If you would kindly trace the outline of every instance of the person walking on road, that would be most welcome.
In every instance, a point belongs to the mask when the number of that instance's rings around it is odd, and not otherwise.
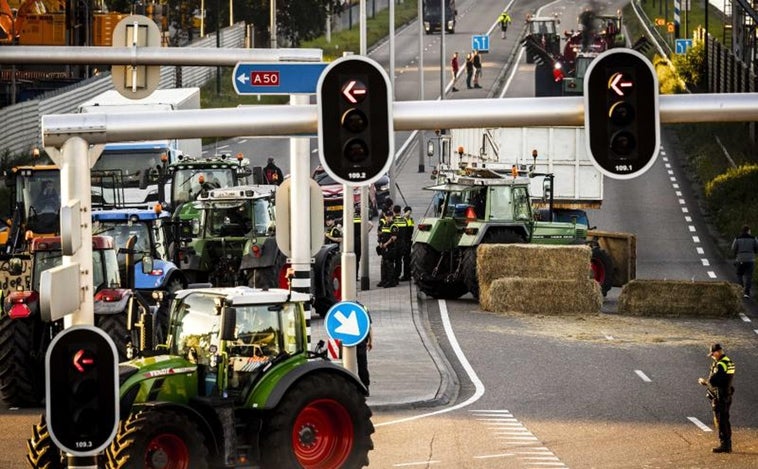
[[[726,354],[719,343],[714,343],[710,348],[709,356],[714,361],[707,378],[699,378],[698,383],[707,387],[707,397],[710,399],[714,418],[714,423],[718,430],[720,445],[711,450],[715,453],[732,453],[732,436],[730,420],[730,408],[734,391],[733,382],[735,371],[735,364]]]
[[[474,69],[474,77],[473,81],[474,83],[474,88],[483,88],[479,85],[479,81],[481,77],[482,72],[482,68],[481,57],[478,50],[473,50],[472,61]]]
[[[755,256],[758,251],[758,241],[751,233],[749,225],[744,225],[741,230],[740,234],[733,240],[731,247],[732,252],[735,257],[736,276],[740,284],[743,288],[743,298],[750,298],[753,275],[755,263]]]
[[[508,12],[505,9],[500,15],[497,20],[500,26],[501,30],[501,38],[506,40],[506,37],[508,26],[511,22],[511,18]]]
[[[459,56],[458,52],[454,52],[451,59],[452,84],[452,91],[455,92],[459,91],[455,86],[455,84],[459,70],[459,62],[458,58]]]
[[[473,88],[472,84],[472,80],[474,72],[472,54],[468,53],[466,56],[465,66],[466,74],[466,80],[467,88],[471,89]]]

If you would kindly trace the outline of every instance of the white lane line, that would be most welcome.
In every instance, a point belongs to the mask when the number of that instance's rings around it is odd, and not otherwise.
[[[485,389],[483,384],[461,349],[451,325],[445,300],[438,300],[438,304],[440,311],[440,317],[451,348],[454,352],[461,366],[465,371],[469,379],[475,387],[475,393],[465,401],[454,406],[423,414],[416,415],[400,419],[374,424],[374,427],[379,427],[412,421],[457,410],[468,406],[479,400],[484,393]]]
[[[688,230],[691,232],[696,232],[696,227],[692,225],[688,225]]]
[[[242,139],[238,140],[239,145],[240,144],[243,144],[247,142],[247,139]]]
[[[495,458],[512,457],[516,455],[513,453],[502,453],[500,454],[485,455],[473,456],[474,459],[488,459]]]
[[[685,216],[685,221],[688,223],[692,223],[692,217],[690,216]]]
[[[695,417],[687,417],[690,421],[700,428],[702,431],[707,432],[712,432],[712,430],[706,425],[698,419]]]
[[[699,255],[703,255],[704,253],[704,249],[701,247],[696,247],[696,251]]]
[[[700,239],[699,236],[693,236],[692,238],[694,243],[700,243]]]
[[[750,323],[751,321],[751,319],[743,313],[741,312],[739,315],[743,322]]]
[[[709,277],[709,278],[713,279],[717,278],[717,277],[716,273],[712,271],[708,271],[707,273]]]
[[[703,266],[710,266],[709,260],[706,258],[701,258],[701,262]]]
[[[676,178],[674,177],[670,177],[670,181],[673,182],[677,181],[676,180]]]
[[[403,467],[420,466],[424,466],[434,464],[438,464],[442,461],[435,460],[431,460],[429,461],[410,462],[406,463],[399,463],[393,464],[393,467]]]
[[[634,370],[637,375],[645,382],[652,382],[652,381],[643,371],[639,370]]]
[[[679,184],[673,184],[673,188],[675,189],[679,189]]]
[[[682,212],[684,213],[688,213],[688,208],[686,207],[681,207]]]
[[[680,205],[686,205],[686,200],[681,198],[677,200]]]

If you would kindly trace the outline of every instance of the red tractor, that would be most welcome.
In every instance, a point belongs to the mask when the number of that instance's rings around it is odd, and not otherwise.
[[[45,393],[44,370],[46,350],[55,335],[63,329],[63,320],[48,322],[41,315],[39,289],[41,272],[62,264],[61,238],[57,236],[47,236],[33,239],[30,246],[31,262],[31,289],[26,291],[19,290],[11,292],[5,299],[0,317],[0,400],[8,406],[21,407],[32,407],[41,405]],[[95,324],[109,334],[116,344],[121,359],[126,359],[127,335],[127,307],[132,294],[130,290],[121,289],[117,258],[113,238],[106,236],[93,236],[93,276]]]

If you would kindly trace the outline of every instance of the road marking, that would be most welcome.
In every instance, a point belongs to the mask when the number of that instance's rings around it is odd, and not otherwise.
[[[751,321],[751,319],[743,313],[741,312],[739,315],[743,322],[750,323]]]
[[[680,184],[676,183],[674,185],[673,183],[673,188],[675,189],[679,189],[679,185]]]
[[[692,223],[692,217],[690,216],[685,216],[685,221],[688,223]]]
[[[709,266],[710,264],[708,259],[706,258],[701,258],[702,265],[705,266]]]
[[[689,231],[692,232],[696,232],[696,227],[692,225],[689,225],[688,228]]]
[[[699,255],[703,255],[704,253],[704,249],[701,247],[696,247],[696,251]]]
[[[692,238],[694,243],[700,243],[700,239],[699,236],[693,236]]]
[[[672,182],[676,182],[676,178],[674,177],[670,177],[670,181]]]
[[[688,213],[688,208],[686,207],[682,207],[681,209],[683,213]]]
[[[639,370],[634,370],[637,375],[645,382],[650,382],[652,381],[643,371]]]
[[[442,321],[444,330],[449,342],[451,348],[454,352],[461,366],[465,371],[469,379],[475,387],[475,393],[465,401],[457,405],[429,413],[416,415],[400,419],[374,424],[374,427],[379,427],[412,421],[457,410],[468,406],[479,400],[484,394],[485,388],[475,371],[461,349],[451,325],[445,300],[438,300],[438,304],[440,311],[440,317]]]
[[[512,457],[516,455],[513,453],[500,453],[502,454],[483,455],[475,456],[472,458],[477,459],[489,459],[493,458]]]
[[[707,273],[709,277],[709,278],[713,279],[717,278],[717,275],[712,271],[708,271]]]
[[[694,417],[686,417],[703,431],[706,432],[712,432],[712,430],[706,425],[698,419]]]
[[[240,144],[243,144],[247,142],[247,139],[242,139],[238,140],[239,145]]]
[[[401,463],[393,464],[393,467],[401,467],[422,466],[441,463],[440,462],[442,461],[434,460],[431,460],[427,461],[411,462],[405,463]]]
[[[678,202],[680,205],[684,205],[686,204],[686,200],[681,198],[680,199],[679,197]]]

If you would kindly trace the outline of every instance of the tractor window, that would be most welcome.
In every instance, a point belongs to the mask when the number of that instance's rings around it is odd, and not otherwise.
[[[98,221],[93,224],[93,233],[98,234],[104,234],[113,237],[116,248],[126,248],[128,240],[132,236],[136,237],[136,241],[134,246],[135,254],[135,262],[140,260],[142,256],[150,252],[150,235],[148,226],[143,223],[118,223]],[[125,265],[125,254],[118,254],[118,262],[120,266]]]
[[[252,221],[249,213],[250,209],[250,204],[246,203],[236,203],[232,205],[226,204],[215,204],[213,208],[209,213],[208,219],[207,234],[212,237],[241,237],[246,235],[252,228]]]
[[[157,177],[157,168],[161,162],[161,155],[167,151],[166,148],[158,147],[144,150],[134,149],[121,149],[117,148],[107,148],[101,155],[92,169],[96,171],[113,171],[123,176],[119,182],[123,187],[136,188],[140,187],[140,178],[145,179],[154,184]],[[115,184],[117,180],[109,179],[102,179],[102,186],[107,187],[111,184]],[[144,178],[146,172],[151,172],[151,177]]]
[[[525,187],[517,187],[513,189],[514,214],[515,220],[522,221],[527,221],[532,220],[530,200],[527,191]]]
[[[507,186],[494,186],[490,187],[490,194],[489,198],[490,202],[490,220],[501,220],[510,221],[514,219],[514,211],[511,196],[511,187]]]
[[[274,225],[274,208],[269,199],[257,199],[253,201],[254,223],[255,235],[259,235],[266,236],[271,234],[270,230]]]
[[[62,255],[61,251],[37,251],[34,255],[32,290],[39,291],[41,273],[48,269],[62,265]]]
[[[209,365],[212,347],[218,348],[219,317],[214,296],[201,293],[196,293],[185,297],[183,303],[178,305],[180,321],[175,334],[177,346],[177,352],[200,365]]]
[[[237,355],[257,358],[262,360],[272,358],[281,351],[281,327],[279,321],[279,311],[270,309],[266,304],[262,306],[245,306],[237,308],[237,324],[235,332],[235,343],[233,347]]]

